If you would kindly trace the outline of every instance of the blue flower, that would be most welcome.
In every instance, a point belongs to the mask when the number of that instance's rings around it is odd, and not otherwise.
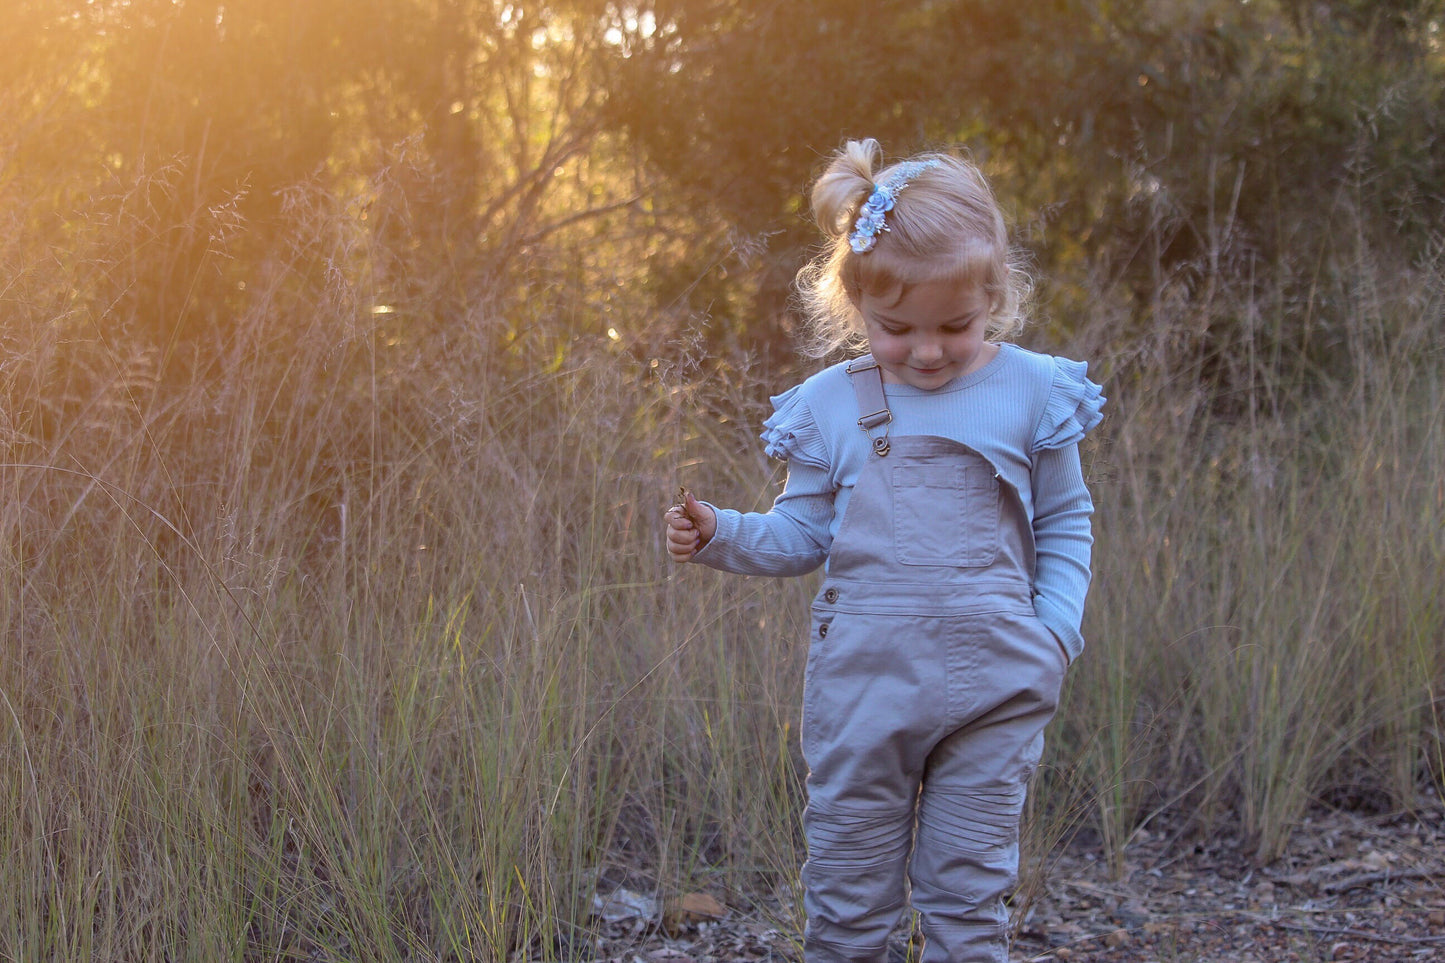
[[[886,213],[894,209],[897,195],[912,179],[930,168],[938,165],[939,161],[931,159],[927,161],[906,162],[896,170],[894,178],[888,183],[876,185],[860,209],[854,224],[854,230],[849,237],[850,248],[854,253],[862,254],[872,250],[880,233],[888,230],[885,219]]]
[[[864,210],[881,215],[893,209],[895,205],[895,200],[891,193],[882,188],[876,188],[864,205]]]

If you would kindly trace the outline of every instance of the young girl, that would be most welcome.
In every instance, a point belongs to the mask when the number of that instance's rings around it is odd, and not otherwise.
[[[1103,398],[1081,363],[1040,355],[997,340],[1017,332],[1027,281],[1011,262],[1002,216],[982,174],[968,162],[944,153],[925,154],[881,169],[876,141],[848,142],[813,187],[812,210],[832,244],[799,278],[823,350],[866,339],[869,354],[828,368],[772,400],[776,411],[764,424],[767,452],[788,462],[787,484],[769,512],[743,514],[688,497],[665,516],[670,557],[742,574],[797,575],[826,562],[826,575],[813,606],[801,732],[807,775],[804,954],[809,962],[886,960],[886,941],[910,897],[926,938],[923,961],[1005,961],[1005,895],[1017,879],[1019,814],[1067,666],[1083,649],[1080,625],[1089,576],[1092,504],[1081,470],[1078,441],[1099,421]]]

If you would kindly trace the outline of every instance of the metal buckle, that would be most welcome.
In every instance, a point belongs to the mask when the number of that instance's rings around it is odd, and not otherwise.
[[[878,410],[861,416],[856,422],[869,438],[874,453],[881,457],[887,455],[891,448],[886,428],[893,421],[891,411],[886,405],[886,399],[879,399],[884,401],[885,407]],[[870,355],[851,361],[844,366],[848,376],[881,368],[880,364]],[[886,427],[882,436],[875,437],[871,434],[872,430],[879,427]],[[863,396],[860,390],[860,401]]]
[[[859,418],[857,423],[864,431],[868,431],[880,425],[891,423],[891,409],[885,408]]]

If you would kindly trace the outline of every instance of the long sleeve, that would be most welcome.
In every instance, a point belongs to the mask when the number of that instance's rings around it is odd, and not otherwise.
[[[1100,386],[1088,380],[1084,363],[1056,358],[1050,395],[1035,431],[1030,476],[1034,510],[1033,525],[1037,558],[1034,576],[1035,612],[1060,641],[1071,659],[1078,658],[1084,647],[1081,626],[1085,600],[1090,583],[1092,499],[1083,478],[1078,443],[1102,418],[1101,410],[1105,401]]]
[[[1035,612],[1060,641],[1072,660],[1082,653],[1084,641],[1080,630],[1085,600],[1091,579],[1090,560],[1093,540],[1090,521],[1093,510],[1092,499],[1084,481],[1077,443],[1037,453],[1031,474],[1034,503],[1034,533],[1037,558],[1034,578]]]
[[[694,557],[694,561],[722,571],[743,574],[786,576],[806,574],[825,562],[831,542],[830,525],[834,511],[834,492],[826,469],[791,460],[784,489],[767,513],[744,513],[709,505],[717,514],[717,533]]]

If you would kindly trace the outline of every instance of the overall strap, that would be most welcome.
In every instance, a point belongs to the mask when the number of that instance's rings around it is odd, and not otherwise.
[[[885,398],[881,368],[871,356],[865,356],[847,364],[845,370],[850,377],[857,397],[860,416],[857,423],[869,438],[873,452],[881,457],[888,455],[890,448],[887,427],[892,422],[892,415]],[[874,437],[873,430],[882,427],[884,432]]]

